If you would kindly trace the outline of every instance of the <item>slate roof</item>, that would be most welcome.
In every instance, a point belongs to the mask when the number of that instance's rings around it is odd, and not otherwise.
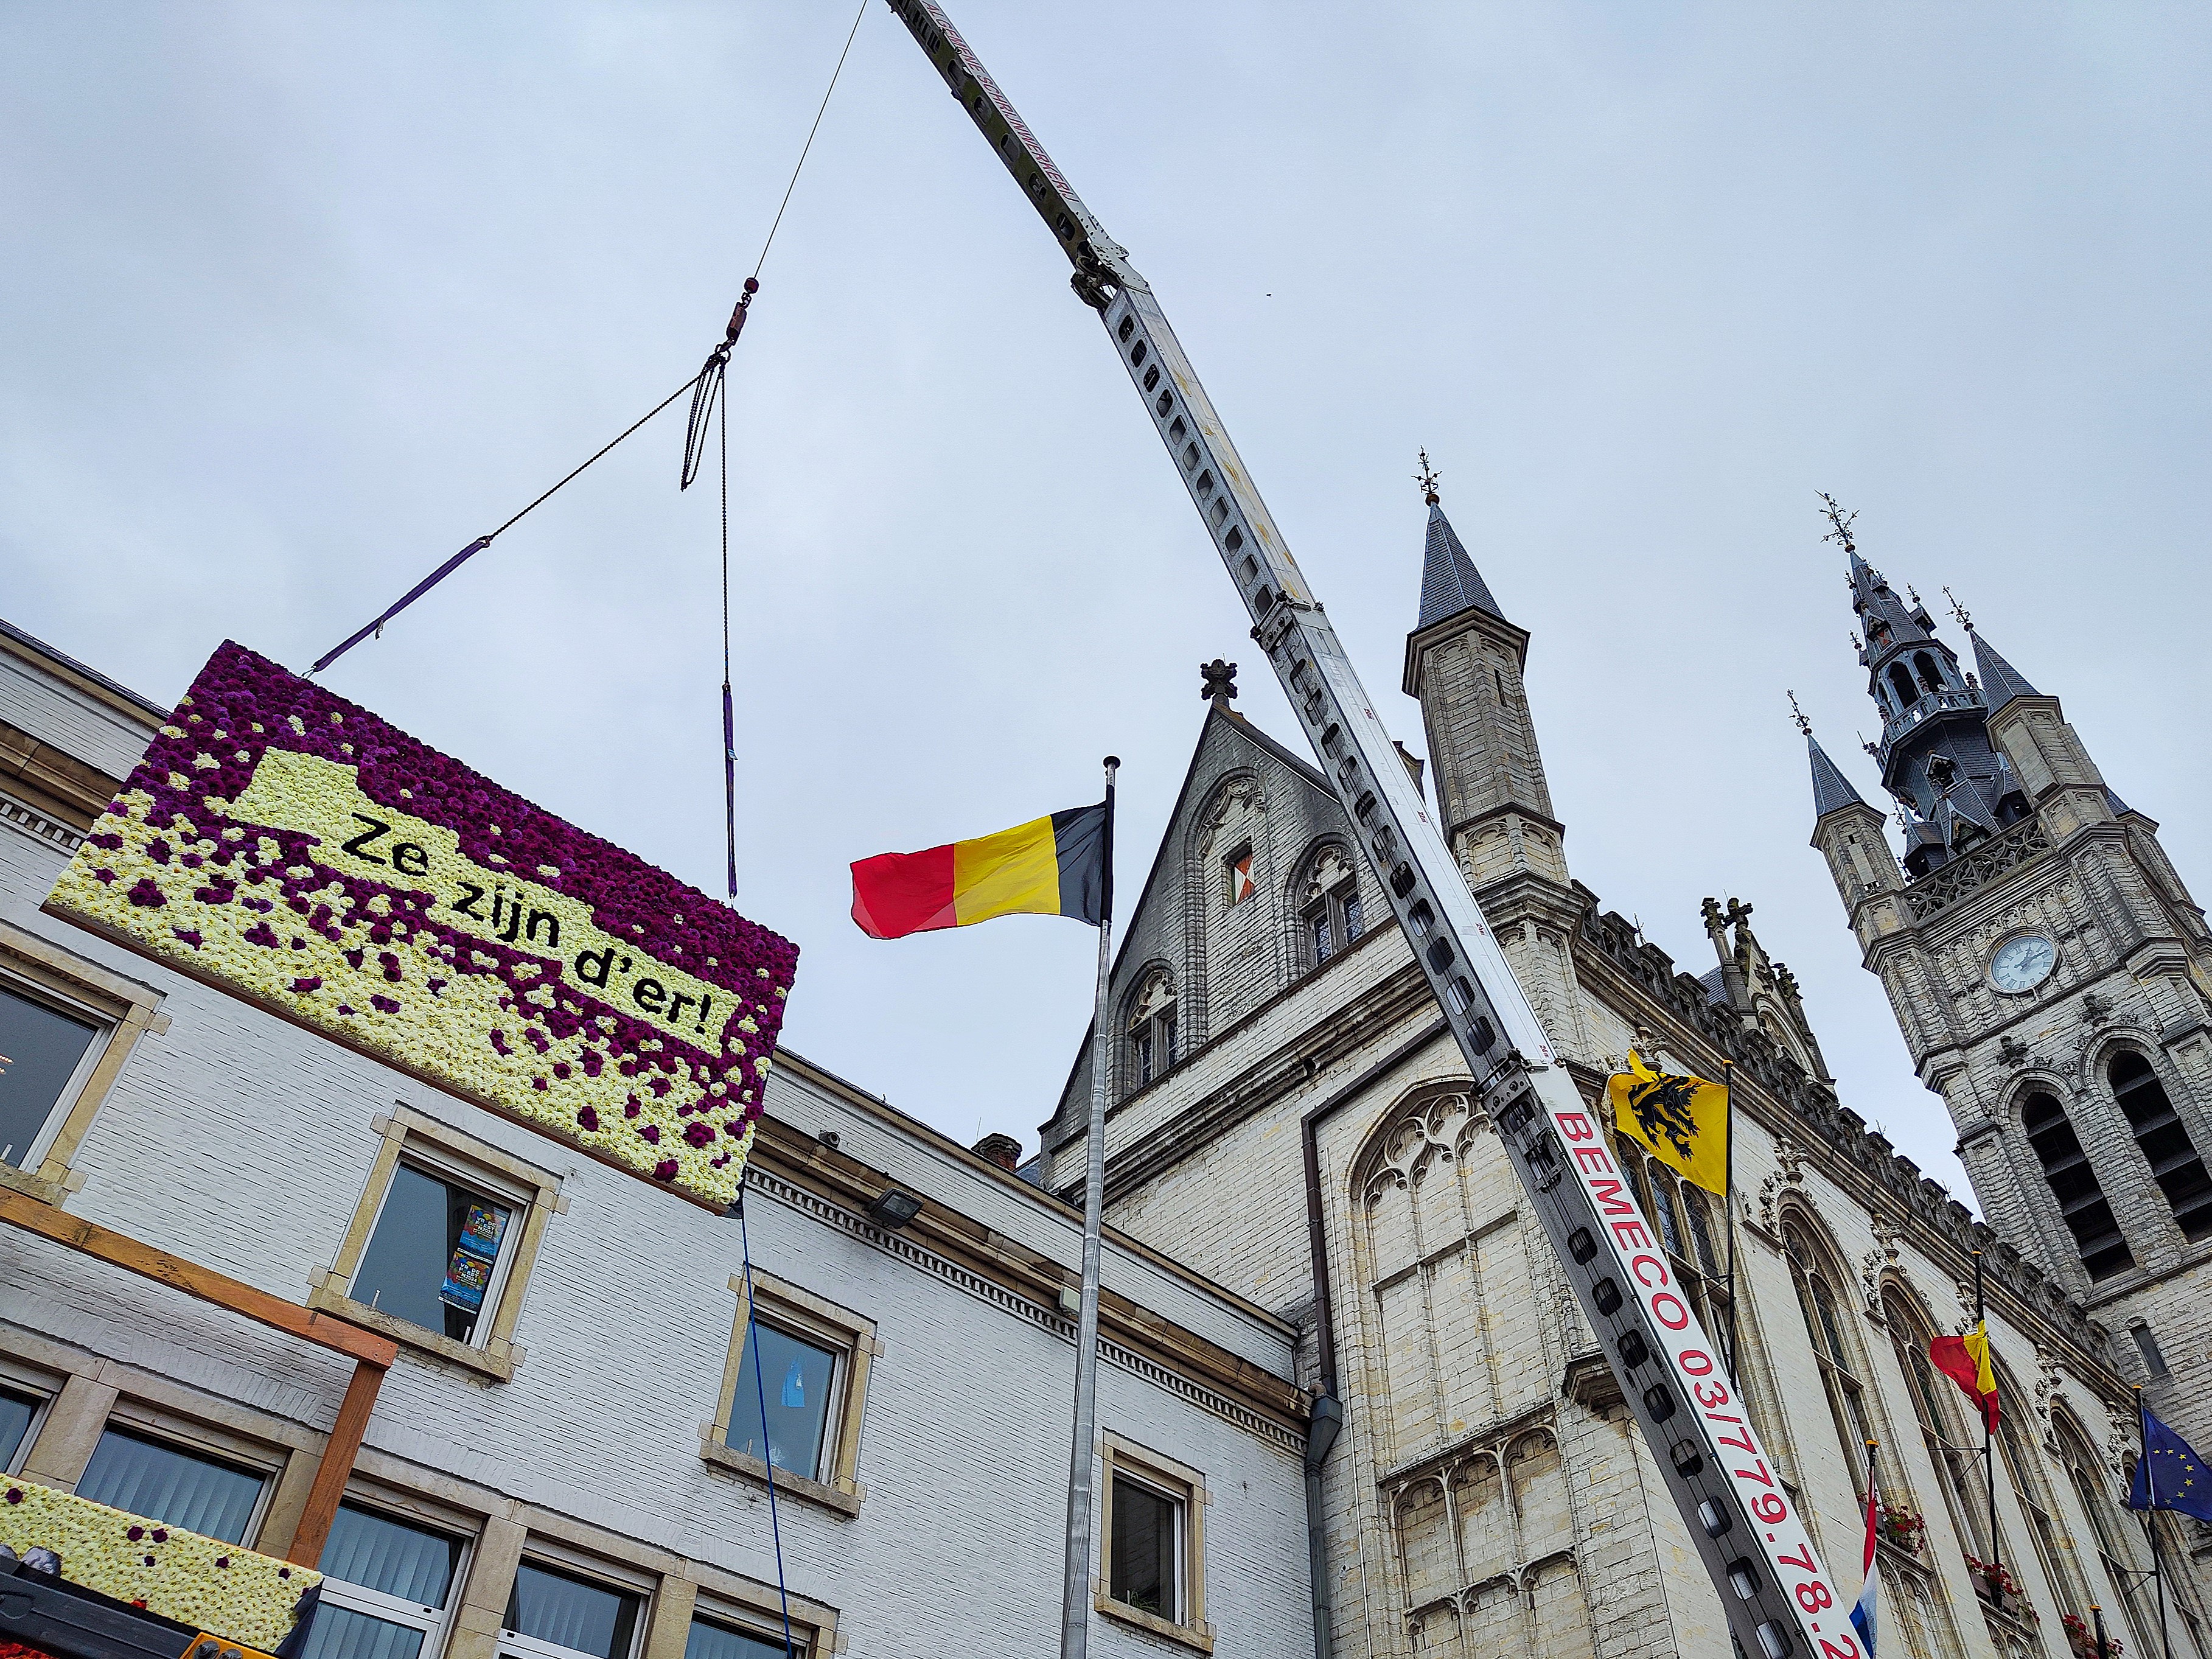
[[[1808,742],[1816,819],[1836,809],[1850,805],[1864,805],[1863,799],[1826,755],[1816,740],[1808,734]]]
[[[1723,967],[1717,966],[1698,976],[1697,981],[1705,990],[1708,1004],[1721,1005],[1729,1001]]]
[[[1419,611],[1415,631],[1470,608],[1479,608],[1504,621],[1504,615],[1439,505],[1430,507]]]
[[[1973,633],[1973,640],[1978,673],[1987,708],[1994,714],[2016,698],[2039,695],[2034,688],[1978,632]]]

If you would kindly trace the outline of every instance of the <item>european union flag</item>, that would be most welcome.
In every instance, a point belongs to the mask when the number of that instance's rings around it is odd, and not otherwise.
[[[2171,1510],[2212,1523],[2212,1473],[2178,1433],[2144,1410],[2142,1416],[2144,1454],[2138,1462],[2127,1504],[2136,1510]]]

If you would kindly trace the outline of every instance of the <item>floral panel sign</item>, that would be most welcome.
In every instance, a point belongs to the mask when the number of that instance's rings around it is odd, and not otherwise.
[[[720,1207],[734,1198],[795,968],[797,946],[641,860],[550,815],[358,707],[228,641],[210,660],[47,898],[46,908],[695,1200]]]

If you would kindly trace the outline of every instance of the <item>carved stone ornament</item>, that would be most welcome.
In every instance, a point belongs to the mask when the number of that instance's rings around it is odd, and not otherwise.
[[[1862,1261],[1862,1278],[1866,1314],[1877,1324],[1886,1323],[1881,1302],[1881,1280],[1886,1271],[1900,1264],[1901,1254],[1898,1245],[1901,1232],[1878,1213],[1872,1218],[1872,1228],[1875,1239],[1875,1248],[1866,1252]]]
[[[2008,1033],[2000,1038],[1997,1054],[2002,1064],[2010,1067],[2018,1067],[2026,1064],[2031,1053],[2027,1046],[2016,1034]]]
[[[1802,1155],[1788,1136],[1777,1136],[1775,1146],[1781,1168],[1763,1179],[1758,1194],[1758,1228],[1772,1241],[1779,1238],[1778,1203],[1785,1189],[1804,1190]]]
[[[2125,1458],[2136,1445],[2138,1425],[2135,1413],[2108,1404],[2106,1409],[2108,1430],[2105,1448],[2106,1464],[2115,1476],[2125,1476]]]
[[[2092,991],[2084,996],[2081,1005],[2081,1013],[2085,1021],[2093,1025],[2101,1023],[2111,1012],[2110,1005],[2097,992]]]
[[[2039,1345],[2036,1348],[2037,1376],[2033,1385],[2033,1403],[2034,1418],[2045,1449],[2055,1456],[2061,1455],[2054,1422],[2054,1407],[2059,1396],[2062,1379],[2056,1357],[2051,1350]]]
[[[1211,857],[1222,829],[1233,818],[1240,820],[1248,816],[1265,813],[1267,803],[1264,791],[1255,778],[1245,776],[1234,779],[1221,791],[1202,825],[1197,848],[1201,857]]]

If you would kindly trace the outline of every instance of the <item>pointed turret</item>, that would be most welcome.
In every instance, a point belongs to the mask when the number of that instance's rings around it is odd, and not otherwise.
[[[1865,805],[1863,799],[1808,731],[1805,735],[1808,744],[1816,821],[1832,811],[1847,805]]]
[[[2035,689],[1969,623],[1967,629],[1972,639],[1978,678],[1985,704],[1992,715],[2017,697],[2039,696]]]
[[[1429,516],[1417,632],[1472,607],[1504,620],[1503,613],[1443,510],[1434,493],[1428,495]]]

